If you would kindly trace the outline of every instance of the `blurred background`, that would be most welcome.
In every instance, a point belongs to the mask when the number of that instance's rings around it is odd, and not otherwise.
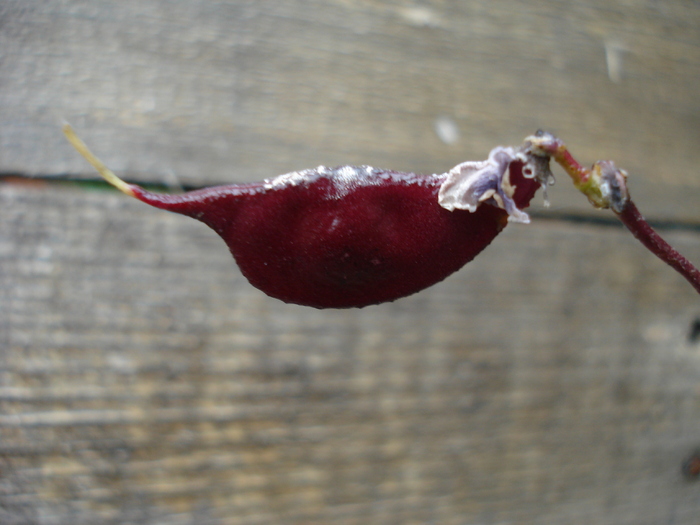
[[[504,524],[508,523],[695,524],[700,520],[700,485],[681,473],[681,465],[700,445],[700,300],[687,283],[638,244],[607,212],[593,210],[559,170],[548,210],[537,196],[532,225],[510,225],[482,255],[449,279],[415,296],[360,310],[322,311],[276,302],[248,285],[216,234],[192,220],[158,211],[94,182],[96,175],[63,138],[60,127],[67,120],[109,167],[129,181],[170,189],[252,181],[319,165],[364,164],[398,170],[440,174],[461,161],[484,159],[494,145],[516,145],[540,127],[559,135],[584,164],[610,158],[630,173],[630,192],[642,211],[689,259],[700,262],[700,3],[694,1],[332,0],[328,1],[78,0],[0,0],[0,524],[51,523],[226,524]]]

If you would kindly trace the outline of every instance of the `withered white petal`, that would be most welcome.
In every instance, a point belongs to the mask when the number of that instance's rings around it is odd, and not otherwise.
[[[510,163],[518,158],[518,154],[512,147],[498,147],[492,149],[486,161],[470,161],[459,164],[450,170],[445,181],[440,188],[438,196],[438,201],[441,206],[451,211],[458,209],[464,209],[474,212],[481,203],[487,202],[503,209],[509,214],[509,221],[516,222],[529,223],[529,216],[518,208],[513,200],[514,188],[510,183],[508,170]]]

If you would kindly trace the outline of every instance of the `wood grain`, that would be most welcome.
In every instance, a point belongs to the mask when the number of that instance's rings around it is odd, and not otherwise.
[[[50,175],[94,175],[66,144],[58,129],[67,118],[115,171],[137,181],[169,181],[174,177],[190,185],[256,180],[316,165],[365,164],[406,171],[443,172],[461,161],[483,159],[496,144],[516,144],[539,127],[558,133],[586,163],[609,157],[633,174],[632,190],[643,212],[658,218],[698,222],[700,103],[700,7],[684,0],[611,3],[606,0],[425,2],[359,0],[243,2],[71,0],[67,1],[13,0],[0,5],[0,114],[0,171]],[[565,212],[590,212],[588,205],[563,182],[564,190],[555,189],[555,205]]]
[[[627,524],[696,523],[700,508],[699,485],[683,480],[679,465],[700,443],[700,346],[688,340],[689,328],[700,315],[698,297],[680,277],[650,255],[623,229],[540,220],[529,226],[511,225],[490,248],[464,269],[430,290],[393,303],[359,310],[321,311],[279,303],[249,286],[214,233],[190,219],[154,210],[115,192],[84,191],[72,186],[3,184],[0,193],[0,523],[262,524],[518,523]],[[695,260],[700,259],[698,232],[667,232],[671,241]]]
[[[394,303],[359,310],[319,311],[272,301],[246,283],[217,235],[190,219],[157,211],[115,192],[87,191],[84,186],[31,181],[26,176],[93,178],[94,174],[62,138],[59,126],[67,119],[111,168],[132,181],[198,186],[259,179],[315,165],[361,164],[426,173],[443,171],[466,159],[483,159],[495,144],[516,144],[539,127],[559,134],[584,164],[608,157],[630,172],[631,193],[644,214],[670,227],[663,234],[694,262],[700,261],[700,148],[700,6],[685,0],[623,2],[531,0],[423,1],[332,0],[206,1],[11,0],[0,3],[0,173],[24,176],[23,182],[0,182],[0,524],[22,524],[341,524],[697,524],[700,519],[700,485],[682,478],[680,465],[700,444],[700,347],[692,327],[700,324],[700,302],[690,286],[616,224],[571,222],[573,216],[599,217],[560,174],[549,212],[536,208],[532,226],[510,225],[491,247],[461,271],[431,289]]]

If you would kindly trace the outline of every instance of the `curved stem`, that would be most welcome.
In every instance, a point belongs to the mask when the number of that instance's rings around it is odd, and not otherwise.
[[[633,202],[629,201],[621,213],[617,214],[621,221],[643,245],[658,257],[676,270],[700,293],[700,271],[686,258],[666,242],[646,221]]]
[[[548,133],[539,132],[525,140],[526,147],[533,154],[554,159],[564,169],[574,182],[575,187],[585,195],[595,208],[611,208],[622,222],[643,245],[658,257],[677,271],[700,293],[700,271],[691,262],[672,247],[649,225],[630,198],[626,185],[627,173],[619,169],[610,161],[597,161],[591,169],[583,167],[571,154],[565,144],[558,138]]]

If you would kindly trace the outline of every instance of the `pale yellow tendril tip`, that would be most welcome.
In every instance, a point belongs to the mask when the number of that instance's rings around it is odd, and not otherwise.
[[[129,196],[135,197],[135,194],[130,185],[118,177],[110,170],[90,151],[86,145],[76,134],[69,124],[63,124],[63,131],[67,139],[73,146],[99,173],[107,182]]]

